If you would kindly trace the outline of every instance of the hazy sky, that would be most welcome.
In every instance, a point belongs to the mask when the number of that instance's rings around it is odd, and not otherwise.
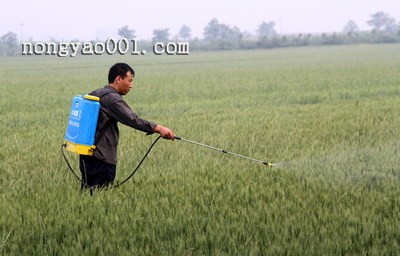
[[[217,18],[220,23],[224,23],[232,27],[236,26],[242,31],[253,33],[262,22],[274,21],[277,33],[301,33],[340,32],[349,20],[354,20],[361,30],[370,29],[366,23],[372,13],[383,11],[400,22],[400,0],[305,0],[301,1],[285,0],[270,1],[254,0],[237,1],[233,0],[171,0],[113,1],[99,0],[95,1],[75,0],[62,1],[46,0],[13,0],[9,1],[1,0],[0,17],[0,36],[11,31],[24,38],[39,41],[47,41],[52,37],[58,40],[75,40],[106,39],[110,37],[118,37],[117,32],[118,28],[127,25],[136,31],[137,39],[151,39],[154,29],[168,28],[172,37],[177,34],[182,25],[188,25],[192,30],[192,35],[202,37],[203,30],[212,18]]]

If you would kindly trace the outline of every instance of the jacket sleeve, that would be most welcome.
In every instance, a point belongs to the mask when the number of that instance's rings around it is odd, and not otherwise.
[[[121,97],[115,99],[115,98],[110,101],[108,105],[108,114],[113,118],[119,122],[138,130],[148,133],[153,133],[153,130],[157,124],[153,122],[145,120],[141,118],[134,112],[131,109]]]

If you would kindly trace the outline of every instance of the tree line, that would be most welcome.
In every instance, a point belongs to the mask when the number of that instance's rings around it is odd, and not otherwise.
[[[289,47],[316,45],[332,45],[349,44],[372,43],[400,43],[400,22],[397,21],[387,13],[382,12],[373,13],[367,23],[371,30],[361,31],[356,23],[352,20],[348,21],[340,32],[313,34],[309,33],[289,34],[279,34],[275,28],[275,22],[271,21],[267,22],[262,22],[258,27],[255,35],[241,31],[238,27],[225,24],[218,21],[215,17],[205,26],[202,38],[192,37],[192,32],[189,26],[183,25],[176,36],[171,36],[169,29],[157,29],[153,30],[153,36],[151,41],[147,40],[141,40],[141,47],[145,49],[151,49],[155,42],[185,41],[190,43],[190,50],[222,50],[251,49]],[[8,33],[0,37],[0,56],[21,55],[21,43],[16,34],[12,32]],[[118,35],[126,39],[136,38],[136,31],[128,26],[124,26],[118,29]]]

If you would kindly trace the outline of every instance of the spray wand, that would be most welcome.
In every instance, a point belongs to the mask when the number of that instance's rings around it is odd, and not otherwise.
[[[231,152],[221,149],[211,146],[201,143],[186,139],[181,137],[175,136],[174,139],[183,141],[200,146],[214,150],[219,151],[219,152],[228,154],[246,159],[256,162],[261,163],[269,167],[272,167],[274,163],[270,162],[264,161],[253,158],[235,153]]]

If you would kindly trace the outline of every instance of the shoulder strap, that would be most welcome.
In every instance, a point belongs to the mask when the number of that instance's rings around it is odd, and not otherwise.
[[[105,133],[108,126],[111,122],[111,119],[109,119],[98,133],[95,134],[97,134],[95,138],[95,142],[94,144],[96,145],[100,139]],[[113,92],[111,91],[108,91],[104,92],[97,97],[101,98]]]

